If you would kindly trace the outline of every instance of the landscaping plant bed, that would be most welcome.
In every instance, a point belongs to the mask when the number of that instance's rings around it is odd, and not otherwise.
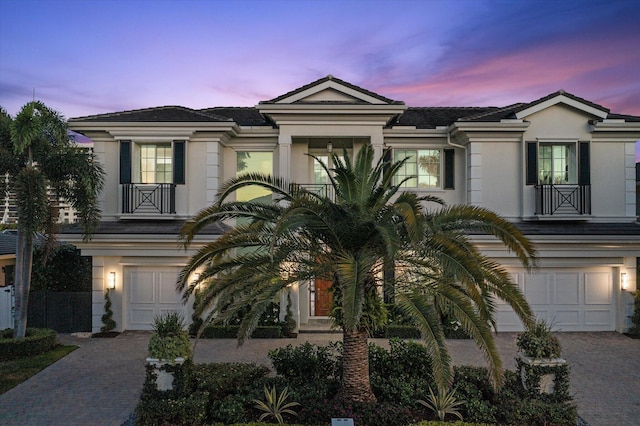
[[[332,418],[352,418],[357,426],[373,425],[402,426],[417,424],[428,425],[438,417],[432,411],[417,403],[418,399],[428,399],[429,388],[436,389],[427,349],[417,342],[392,339],[388,350],[373,344],[369,344],[370,375],[372,388],[377,399],[375,404],[341,403],[336,398],[341,379],[342,343],[319,346],[307,344],[296,346],[289,345],[269,352],[275,375],[266,367],[252,364],[222,363],[195,365],[188,360],[176,373],[174,390],[160,392],[151,385],[149,372],[136,413],[136,424],[144,425],[165,424],[260,424],[259,419],[263,412],[257,408],[256,400],[265,401],[265,389],[276,389],[279,396],[287,388],[288,396],[283,403],[294,402],[300,404],[290,407],[297,415],[282,413],[284,423],[307,425],[330,425]],[[462,366],[454,368],[453,390],[457,401],[465,401],[458,408],[465,421],[490,424],[575,425],[577,420],[576,408],[570,397],[528,393],[523,387],[518,372],[506,371],[503,387],[496,391],[490,384],[487,368]],[[454,420],[456,416],[448,415],[446,419]]]

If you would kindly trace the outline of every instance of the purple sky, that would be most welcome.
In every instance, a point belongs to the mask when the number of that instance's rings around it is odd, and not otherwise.
[[[181,105],[193,108],[217,106],[251,106],[329,74],[413,106],[502,106],[521,101],[531,101],[561,89],[605,106],[618,113],[640,115],[640,0],[449,0],[281,0],[229,1],[183,0],[0,0],[0,104],[12,115],[34,96],[69,117],[164,105]]]

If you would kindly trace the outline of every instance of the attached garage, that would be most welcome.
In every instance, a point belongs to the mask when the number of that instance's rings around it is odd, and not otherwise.
[[[182,313],[186,321],[190,319],[189,313],[189,306],[182,303],[180,294],[176,292],[176,281],[180,271],[179,267],[130,266],[129,266],[125,266],[124,271],[125,282],[126,330],[151,330],[154,317],[173,311]]]
[[[613,291],[613,274],[610,267],[573,269],[561,268],[540,270],[533,274],[528,274],[523,271],[514,271],[513,276],[514,282],[518,284],[532,308],[537,318],[543,319],[557,331],[614,331],[616,327],[615,299]],[[507,304],[499,303],[497,311],[497,322],[499,331],[522,331],[522,325],[517,317]]]

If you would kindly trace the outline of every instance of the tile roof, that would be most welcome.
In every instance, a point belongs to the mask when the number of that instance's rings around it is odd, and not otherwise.
[[[628,122],[640,122],[639,116],[609,113],[609,109],[564,91],[560,90],[529,103],[517,103],[502,107],[409,107],[392,121],[389,126],[415,126],[416,128],[429,129],[439,126],[448,126],[457,121],[496,122],[505,119],[513,119],[521,111],[558,96],[562,95],[608,113],[610,119],[623,119]],[[69,122],[229,122],[234,122],[241,126],[276,126],[269,117],[259,112],[257,107],[213,107],[196,110],[180,106],[163,106],[158,107],[72,118]],[[326,81],[333,81],[391,104],[403,105],[403,102],[395,101],[329,75],[271,100],[259,102],[262,104],[274,103]],[[343,104],[339,102],[308,102],[312,104],[324,103],[331,104]]]
[[[498,107],[410,107],[400,115],[394,122],[390,123],[390,126],[414,126],[417,128],[422,128],[429,129],[438,126],[449,126],[454,122],[465,117],[497,111]]]
[[[229,117],[218,116],[214,114],[208,114],[204,112],[180,106],[162,106],[142,109],[118,112],[94,115],[90,116],[71,118],[69,122],[92,122],[96,121],[101,122],[208,122],[215,121],[220,122],[231,121]]]
[[[396,101],[365,89],[330,75],[322,78],[298,88],[272,99],[267,101],[260,101],[259,104],[269,104],[276,103],[291,96],[304,91],[312,87],[328,81],[333,81],[352,89],[390,104],[400,105],[404,105],[404,102],[400,101]],[[341,103],[339,102],[329,102],[332,103]]]
[[[117,221],[101,221],[98,227],[94,233],[94,236],[105,234],[130,235],[134,234],[143,235],[172,235],[177,238],[186,221],[182,220],[119,220]],[[215,223],[202,229],[198,234],[207,235],[221,235],[229,228],[221,223]],[[79,223],[62,225],[58,234],[82,234],[82,229]]]
[[[256,108],[250,107],[215,107],[211,108],[207,108],[198,110],[206,114],[230,118],[240,126],[272,126],[273,122],[259,112]]]

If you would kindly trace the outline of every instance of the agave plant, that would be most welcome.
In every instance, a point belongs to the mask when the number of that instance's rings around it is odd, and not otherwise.
[[[294,402],[286,402],[289,396],[288,392],[288,388],[285,388],[278,397],[275,385],[274,385],[271,390],[267,389],[265,385],[264,390],[266,402],[256,399],[252,400],[256,403],[255,407],[264,412],[259,419],[261,421],[268,417],[272,417],[280,424],[285,424],[282,415],[286,413],[297,416],[297,413],[290,408],[301,404]]]
[[[436,395],[429,386],[429,394],[427,401],[419,400],[416,402],[432,410],[438,417],[440,421],[444,421],[446,414],[456,415],[462,422],[463,418],[457,407],[465,403],[465,401],[457,401],[455,394],[456,389],[450,389],[439,387]]]

